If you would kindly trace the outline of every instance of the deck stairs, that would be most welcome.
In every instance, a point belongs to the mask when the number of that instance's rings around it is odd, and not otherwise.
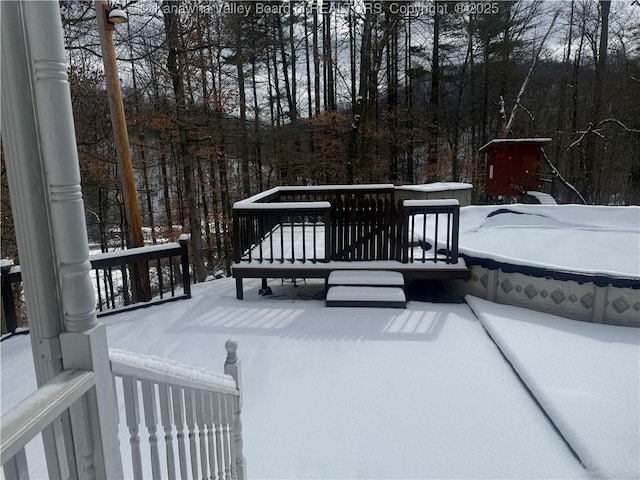
[[[406,304],[405,282],[403,274],[395,271],[374,270],[335,270],[330,273],[327,282],[326,307],[372,307],[405,308]]]

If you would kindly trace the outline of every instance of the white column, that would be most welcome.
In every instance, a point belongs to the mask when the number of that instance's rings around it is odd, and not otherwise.
[[[39,135],[32,88],[33,78],[27,38],[23,2],[0,2],[1,22],[0,28],[2,68],[1,67],[2,138],[7,164],[7,173],[29,321],[30,333],[37,383],[43,385],[62,371],[62,365],[59,338],[64,322],[58,279],[58,267],[55,254],[44,165],[40,149]],[[75,475],[75,460],[70,445],[71,429],[68,415],[62,415],[61,420],[43,432],[49,477]]]
[[[21,2],[8,9],[14,14],[11,19],[6,18],[3,1],[2,32],[3,123],[15,147],[7,151],[8,163],[15,165],[27,163],[26,171],[19,172],[17,183],[21,183],[27,210],[41,211],[33,214],[39,222],[28,222],[19,241],[21,262],[30,264],[32,278],[24,277],[26,290],[32,280],[40,288],[27,298],[43,316],[29,317],[36,332],[43,331],[49,336],[33,338],[39,356],[62,357],[63,368],[82,368],[94,370],[97,386],[87,394],[86,406],[94,449],[95,472],[98,478],[122,478],[122,466],[117,436],[117,411],[114,386],[112,382],[105,328],[97,321],[88,254],[88,246],[69,86],[67,77],[62,26],[58,2],[49,0],[36,2]],[[22,27],[21,36],[5,40],[4,29],[17,21]],[[18,57],[6,63],[5,51],[18,50]],[[46,286],[35,279],[41,275],[54,277]],[[21,110],[24,123],[9,127]],[[67,332],[60,335],[60,345],[54,340],[61,328]],[[34,259],[28,258],[35,250],[40,250]],[[5,93],[5,79],[12,83]],[[5,114],[6,100],[11,111]],[[12,98],[16,90],[21,98]],[[31,183],[19,176],[26,175]],[[15,72],[14,66],[23,67]]]

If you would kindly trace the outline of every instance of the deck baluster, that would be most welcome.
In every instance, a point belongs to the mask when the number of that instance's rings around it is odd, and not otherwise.
[[[434,263],[437,263],[438,259],[437,257],[438,253],[438,246],[439,224],[439,213],[435,213],[435,224],[434,245]]]
[[[306,241],[305,220],[305,216],[301,214],[302,236],[302,261],[306,263]]]
[[[451,247],[450,243],[451,233],[451,211],[447,211],[447,227],[446,248],[446,262],[449,263],[451,262]]]
[[[147,380],[142,380],[142,394],[144,409],[145,424],[148,431],[150,449],[152,476],[155,479],[160,478],[160,460],[158,447],[157,426],[157,415],[155,399],[155,384]]]
[[[215,432],[216,460],[218,480],[224,480],[224,467],[225,463],[224,458],[223,442],[222,413],[222,396],[217,394],[212,397],[214,418],[213,417]]]
[[[174,456],[173,439],[173,428],[171,414],[171,407],[170,386],[164,383],[158,383],[158,391],[160,407],[160,417],[164,432],[168,479],[171,480],[175,480],[176,476],[175,460]]]
[[[295,264],[295,231],[294,233],[295,227],[295,219],[294,212],[292,211],[289,218],[290,220],[290,226],[291,248],[291,262]]]
[[[159,294],[160,298],[162,299],[164,294],[162,269],[161,259],[157,259],[157,272],[158,276]]]
[[[109,292],[111,297],[112,307],[113,308],[115,308],[115,298],[113,284],[113,280],[112,267],[109,267],[107,271],[108,273]]]
[[[171,389],[171,393],[174,419],[177,435],[176,433],[178,448],[178,456],[181,476],[182,480],[187,480],[188,476],[186,454],[186,450],[184,430],[184,404],[182,388],[174,386]]]
[[[207,443],[205,422],[204,413],[204,408],[202,398],[202,392],[195,391],[194,396],[195,412],[196,422],[198,429],[198,441],[200,452],[200,461],[202,476],[202,480],[207,480],[208,476],[208,466]]]
[[[124,376],[122,380],[125,406],[126,422],[129,429],[133,474],[135,480],[139,480],[143,479],[141,454],[140,448],[139,425],[140,419],[138,393],[136,380],[128,376]]]
[[[202,392],[202,401],[204,412],[204,421],[207,432],[208,455],[209,469],[210,472],[209,479],[214,480],[216,475],[215,460],[214,427],[213,413],[212,402],[213,394],[209,392]]]
[[[185,404],[185,419],[187,425],[191,460],[192,478],[198,478],[198,451],[196,441],[196,435],[195,428],[196,420],[195,415],[194,394],[193,390],[189,388],[184,388]]]
[[[224,480],[232,480],[231,471],[231,420],[228,407],[229,401],[228,397],[224,395],[221,399],[222,429],[222,433],[224,456]]]
[[[70,418],[73,431],[74,443],[76,446],[76,457],[78,473],[79,478],[88,479],[95,479],[96,475],[93,451],[93,443],[88,422],[88,415],[86,401],[86,397],[83,397],[69,407]]]
[[[100,279],[99,270],[95,268],[94,272],[95,272],[96,281],[98,306],[98,310],[101,311],[103,310],[101,292],[100,283]]]
[[[275,224],[276,226],[275,214],[271,213],[268,213],[269,223],[269,232],[270,254],[270,263],[273,263],[274,259],[273,238],[273,231]]]

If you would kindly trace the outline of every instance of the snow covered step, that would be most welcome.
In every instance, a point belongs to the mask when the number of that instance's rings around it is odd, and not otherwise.
[[[540,204],[549,205],[556,205],[557,203],[553,197],[549,194],[543,193],[544,192],[532,191],[527,191],[527,195],[531,196],[537,199]]]
[[[327,283],[329,287],[337,285],[350,286],[377,286],[400,287],[405,287],[404,276],[399,272],[379,270],[338,270],[330,272]]]
[[[326,306],[331,307],[381,307],[402,308],[406,308],[406,298],[404,290],[399,287],[365,286],[331,286],[327,292],[326,299]]]

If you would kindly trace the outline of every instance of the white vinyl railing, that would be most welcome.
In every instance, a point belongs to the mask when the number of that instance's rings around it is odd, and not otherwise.
[[[111,349],[110,354],[113,376],[121,381],[126,425],[129,431],[129,441],[131,449],[132,473],[134,479],[153,478],[183,479],[196,478],[219,480],[246,479],[244,458],[242,450],[242,437],[239,363],[236,355],[237,343],[230,339],[226,344],[227,358],[225,365],[225,374],[218,374],[152,356],[147,356]],[[142,420],[147,433],[140,433]],[[146,437],[147,442],[141,449],[142,438]],[[158,431],[163,439],[158,439]]]
[[[52,425],[62,415],[69,411],[74,433],[78,474],[68,472],[70,476],[89,478],[93,476],[93,462],[88,419],[82,399],[95,384],[95,375],[92,371],[77,369],[65,370],[44,385],[13,409],[2,416],[1,427],[2,434],[1,447],[1,461],[6,479],[18,480],[29,479],[28,462],[24,448],[33,438]],[[64,440],[61,435],[55,435],[57,449],[65,449]],[[66,456],[74,455],[73,451],[66,446]]]

